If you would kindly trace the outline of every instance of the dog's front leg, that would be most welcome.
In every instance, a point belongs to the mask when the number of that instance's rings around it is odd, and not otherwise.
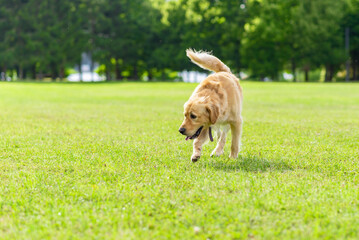
[[[238,121],[230,124],[231,127],[232,139],[231,149],[230,158],[237,158],[239,153],[240,149],[241,142],[240,142],[242,130],[242,119],[241,119]]]
[[[194,162],[198,161],[201,155],[202,147],[204,143],[205,143],[209,136],[209,134],[208,129],[203,129],[198,137],[194,140],[193,145],[193,153],[191,157],[192,162]]]
[[[230,126],[228,125],[226,125],[222,127],[222,130],[217,131],[218,140],[216,148],[215,148],[211,154],[211,157],[218,157],[223,154],[224,150],[224,148],[226,141],[226,137],[228,132],[230,128]]]

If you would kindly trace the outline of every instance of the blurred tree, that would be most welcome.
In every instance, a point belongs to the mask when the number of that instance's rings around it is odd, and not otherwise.
[[[10,1],[12,2],[4,1],[1,3],[2,23],[2,35],[3,40],[1,45],[4,52],[2,57],[0,57],[5,65],[3,66],[9,65],[13,67],[17,70],[17,77],[21,79],[25,77],[26,73],[23,69],[29,65],[32,54],[33,47],[32,42],[34,32],[31,15],[26,11],[26,5],[28,1],[22,0]]]
[[[350,39],[350,50],[349,55],[351,62],[351,69],[352,75],[351,79],[354,80],[359,80],[359,0],[349,0],[348,9],[347,7],[345,16],[343,20],[343,28],[349,27]]]
[[[266,76],[276,79],[279,72],[283,71],[284,67],[286,63],[291,63],[294,80],[296,79],[295,70],[299,64],[305,72],[305,80],[309,81],[309,69],[321,66],[325,66],[326,70],[326,81],[330,81],[345,59],[343,40],[343,34],[339,24],[343,16],[344,1],[330,0],[325,1],[297,0],[263,0],[261,1],[249,1],[250,21],[245,26],[245,36],[244,47],[245,58],[249,67],[255,75],[259,75],[261,79]]]
[[[131,69],[131,78],[135,79],[139,79],[139,69],[141,64],[143,68],[147,68],[150,64],[152,68],[154,64],[149,61],[147,65],[145,59],[150,61],[152,53],[159,44],[158,35],[158,31],[161,31],[161,14],[158,9],[153,8],[149,1],[135,0],[120,0],[116,1],[110,0],[104,0],[100,6],[95,27],[94,35],[95,47],[95,58],[106,66],[108,77],[110,67],[113,61],[115,66],[115,75],[117,80],[122,79],[122,72],[121,68]]]
[[[242,59],[242,43],[244,36],[244,27],[246,23],[249,16],[248,8],[245,0],[225,0],[217,2],[220,9],[220,15],[216,19],[220,27],[219,29],[221,37],[220,41],[218,43],[221,49],[222,56],[225,56],[225,59],[228,63],[233,72],[240,72],[241,68],[246,68],[245,63]]]
[[[0,34],[0,72],[3,72],[6,79],[6,75],[8,67],[12,67],[12,65],[11,64],[15,61],[12,59],[13,55],[12,52],[9,46],[9,40],[7,36],[6,36],[8,32],[10,32],[13,27],[13,22],[8,21],[11,17],[11,13],[12,14],[6,0],[0,0],[0,32],[3,34]]]
[[[245,26],[245,38],[243,42],[244,47],[243,52],[245,56],[245,60],[253,74],[263,80],[266,77],[270,77],[273,79],[277,79],[279,73],[283,68],[288,50],[286,43],[287,41],[287,36],[286,31],[282,28],[289,22],[286,18],[287,14],[287,10],[281,5],[281,1],[276,1],[265,0],[261,1],[250,1],[248,5],[248,9],[250,12],[250,21]]]
[[[303,37],[303,43],[300,48],[302,59],[302,65],[305,70],[312,66],[316,67],[320,66],[324,66],[326,70],[325,81],[332,81],[333,76],[339,69],[341,65],[345,60],[344,37],[344,31],[340,25],[344,10],[344,1],[331,0],[321,1],[302,0],[298,11],[297,18],[298,25]]]
[[[322,1],[300,0],[123,0],[16,0],[10,1],[0,0],[0,67],[2,71],[11,73],[15,69],[19,78],[31,77],[36,78],[44,75],[63,78],[65,74],[65,68],[79,64],[82,52],[89,52],[101,65],[109,81],[113,75],[117,79],[128,78],[137,79],[146,74],[150,80],[160,77],[165,78],[170,70],[178,71],[194,69],[200,70],[185,57],[184,50],[189,47],[211,51],[229,65],[234,73],[247,68],[254,77],[278,79],[279,74],[285,69],[290,67],[296,81],[296,69],[305,71],[305,80],[309,81],[309,71],[319,68],[326,68],[326,81],[331,81],[336,72],[341,69],[346,58],[344,47],[344,29],[349,26],[351,37],[350,51],[352,79],[358,78],[359,66],[359,0],[330,0]]]
[[[166,58],[171,60],[170,68],[176,70],[181,70],[185,69],[189,70],[193,69],[200,70],[191,63],[186,56],[184,50],[188,48],[193,48],[199,50],[204,50],[211,51],[220,58],[222,57],[222,47],[223,37],[226,31],[224,25],[225,19],[220,1],[206,0],[181,0],[177,1],[173,1],[168,4],[167,16],[165,20],[167,24],[166,44],[167,48]],[[227,35],[227,39],[229,39],[229,35]]]
[[[164,41],[162,49],[155,54],[162,57],[164,61],[162,61],[164,67],[166,67],[176,71],[180,71],[186,69],[190,69],[191,67],[189,62],[185,54],[184,50],[189,47],[191,47],[187,42],[185,36],[191,30],[189,26],[190,22],[186,15],[187,15],[188,5],[188,0],[180,0],[178,1],[173,1],[167,2],[166,9],[166,13],[163,20],[166,27],[162,32]]]
[[[79,1],[65,0],[60,2],[55,0],[39,1],[41,0],[31,0],[32,4],[37,5],[38,12],[36,16],[38,17],[36,25],[38,36],[42,44],[42,48],[38,49],[38,54],[42,56],[39,66],[41,70],[50,69],[52,78],[60,77],[61,80],[65,75],[65,67],[72,66],[76,63],[78,63],[82,52],[86,49],[87,38],[83,31],[83,21],[81,13],[81,6]]]

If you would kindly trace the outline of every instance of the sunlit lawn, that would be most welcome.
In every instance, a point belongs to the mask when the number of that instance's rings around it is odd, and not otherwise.
[[[244,129],[242,151],[238,160],[228,159],[230,142],[226,144],[225,157],[209,158],[216,143],[208,143],[199,162],[193,164],[190,160],[192,146],[177,131],[182,120],[183,104],[197,85],[180,83],[59,84],[0,83],[0,239],[288,239],[359,239],[359,84],[297,84],[244,82]]]

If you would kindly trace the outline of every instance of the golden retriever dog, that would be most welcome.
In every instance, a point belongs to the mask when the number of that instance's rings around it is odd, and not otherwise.
[[[216,57],[206,52],[201,51],[197,52],[189,48],[186,52],[191,61],[201,67],[215,72],[209,76],[198,85],[187,102],[184,105],[184,120],[179,128],[179,132],[186,136],[186,140],[190,139],[194,140],[193,145],[193,153],[191,157],[192,162],[196,162],[200,158],[203,144],[209,139],[213,142],[211,128],[217,133],[218,141],[216,148],[212,152],[211,156],[219,156],[223,154],[227,133],[231,129],[232,138],[230,158],[237,158],[240,150],[240,141],[242,129],[242,120],[241,113],[243,97],[242,93],[242,89],[239,83],[239,79],[231,73],[230,69],[220,60]]]

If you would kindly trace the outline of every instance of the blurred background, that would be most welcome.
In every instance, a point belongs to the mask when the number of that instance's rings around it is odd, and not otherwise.
[[[197,82],[205,77],[198,67],[190,63],[185,54],[185,49],[190,48],[208,50],[221,59],[242,79],[265,81],[353,81],[359,79],[359,0],[60,0],[0,0],[0,63],[1,81],[135,81],[182,81]]]

